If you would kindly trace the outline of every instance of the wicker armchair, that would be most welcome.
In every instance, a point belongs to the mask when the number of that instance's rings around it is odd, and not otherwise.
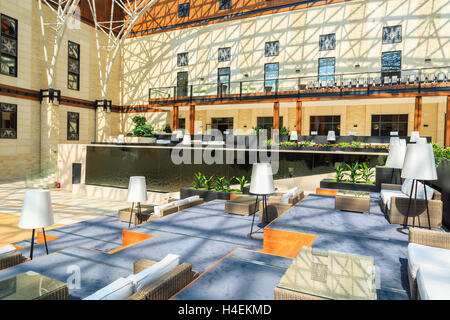
[[[174,269],[163,276],[156,281],[150,284],[126,299],[129,300],[167,300],[191,282],[198,276],[198,272],[192,270],[192,265],[187,263],[182,263]],[[144,269],[154,265],[156,262],[150,260],[142,259],[134,263],[134,274],[138,273]]]
[[[259,220],[265,223],[269,223],[281,215],[293,206],[305,198],[304,191],[300,191],[293,195],[295,196],[290,197],[287,204],[281,203],[281,199],[284,193],[276,193],[275,195],[268,197],[267,202],[267,209],[265,213],[266,214],[262,214],[263,211],[262,202],[260,202],[259,207]]]
[[[427,246],[438,248],[446,249],[450,250],[450,233],[439,231],[415,228],[409,228],[409,243],[414,243]],[[417,299],[418,293],[417,281],[412,275],[409,264],[408,265],[408,276],[410,288],[411,295],[411,299]]]
[[[391,199],[391,206],[390,211],[387,207],[387,204],[381,201],[381,209],[389,218],[390,224],[403,224],[405,216],[407,215],[409,203],[409,198],[393,197]],[[432,199],[428,201],[428,206],[430,217],[431,228],[441,229],[442,225],[443,205],[441,193],[435,190]],[[415,217],[415,225],[418,226],[429,227],[428,218],[425,200],[417,199],[416,202],[416,206],[414,206],[414,202],[412,202],[410,210],[410,215],[407,222],[407,225],[412,226]],[[401,185],[385,184],[381,184],[381,190],[401,190]]]
[[[9,254],[5,256],[0,258],[0,270],[2,270],[22,263],[28,260],[27,258],[23,257],[21,252],[17,251],[14,252]]]

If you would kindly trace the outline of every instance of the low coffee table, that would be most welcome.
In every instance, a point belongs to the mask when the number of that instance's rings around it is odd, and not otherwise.
[[[225,203],[225,212],[228,213],[240,215],[248,216],[255,213],[255,212],[259,210],[259,202],[262,200],[258,200],[258,203],[256,203],[256,199],[255,197],[245,196],[240,196],[231,200],[227,200]]]
[[[53,279],[47,277],[32,271],[30,271],[5,280],[0,281],[0,300],[68,300],[68,288],[66,283]]]
[[[138,225],[143,223],[146,222],[154,211],[154,206],[152,205],[141,205],[141,214],[140,218],[137,214],[137,208],[134,208],[133,212],[133,216],[131,220],[134,225]],[[120,221],[128,223],[130,219],[131,208],[128,208],[120,210],[119,211],[118,217],[119,221]]]
[[[365,212],[370,213],[370,193],[368,192],[353,191],[339,190],[335,197],[335,209],[338,210],[359,212],[363,213]]]
[[[274,296],[275,300],[317,300],[328,299],[351,300],[377,300],[375,277],[375,267],[373,258],[339,252],[313,249],[310,247],[303,247],[294,259],[292,263],[283,276],[274,290]]]

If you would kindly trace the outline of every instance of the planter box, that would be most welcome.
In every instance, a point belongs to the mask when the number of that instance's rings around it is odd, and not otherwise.
[[[450,160],[442,160],[437,170],[438,181],[431,181],[431,186],[436,188],[440,190],[442,194],[443,208],[443,223],[446,227],[450,228]]]
[[[230,200],[230,195],[234,194],[238,195],[242,195],[239,193],[222,192],[209,190],[199,189],[193,189],[189,187],[185,187],[180,189],[180,199],[182,199],[193,196],[198,195],[206,202],[212,201],[215,200]],[[248,193],[248,187],[244,187],[244,194]]]
[[[331,180],[333,179],[325,179],[320,182],[320,188],[327,189],[334,189],[345,190],[358,191],[373,192],[377,192],[376,187],[376,185],[364,184],[356,183],[352,183],[336,182]]]
[[[381,188],[381,184],[385,183],[389,184],[393,183],[391,181],[393,173],[394,172],[392,171],[396,169],[385,167],[377,166],[375,170],[376,192],[380,192]]]

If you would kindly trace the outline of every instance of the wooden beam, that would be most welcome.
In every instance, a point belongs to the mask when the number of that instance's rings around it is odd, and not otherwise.
[[[172,130],[178,130],[179,118],[179,108],[178,106],[174,106],[173,109]]]
[[[274,103],[273,110],[273,129],[275,130],[279,130],[279,101],[275,101]]]
[[[422,116],[422,96],[418,96],[415,98],[415,102],[414,121],[414,131],[419,131],[419,134],[421,130]]]
[[[447,96],[447,103],[446,114],[445,133],[445,137],[444,142],[446,147],[450,147],[450,96]]]
[[[301,134],[302,126],[302,101],[297,101],[296,104],[296,129],[297,133],[300,137]]]
[[[194,127],[195,121],[195,105],[190,105],[189,110],[189,131],[192,136],[195,132],[195,125]]]

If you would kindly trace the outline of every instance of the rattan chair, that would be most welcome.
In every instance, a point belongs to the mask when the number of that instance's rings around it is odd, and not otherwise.
[[[267,204],[267,208],[265,213],[263,213],[262,202],[259,205],[259,220],[265,223],[269,223],[281,215],[293,206],[305,198],[304,191],[299,191],[287,200],[289,204],[281,203],[281,199],[284,193],[276,193],[275,195],[268,197]]]
[[[0,270],[15,266],[24,262],[28,260],[27,258],[23,257],[22,253],[18,251],[13,252],[2,257],[0,257]]]

